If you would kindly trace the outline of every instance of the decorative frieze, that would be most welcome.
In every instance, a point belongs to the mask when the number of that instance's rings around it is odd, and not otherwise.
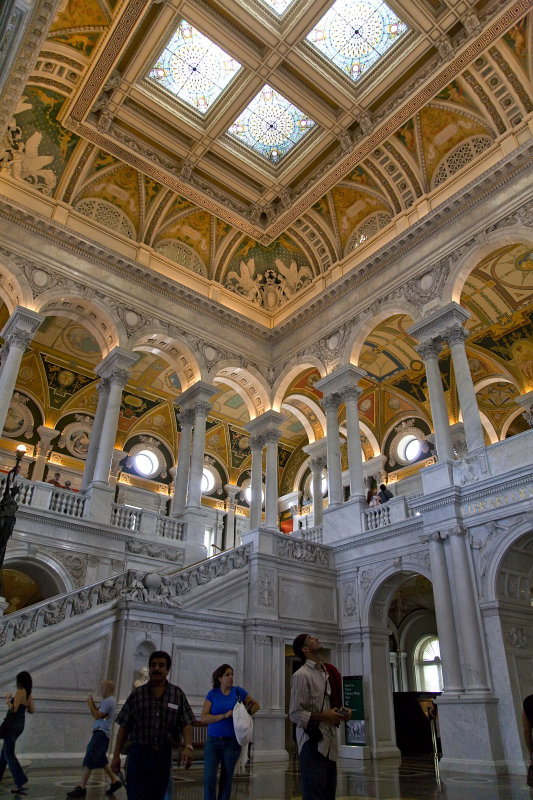
[[[327,550],[314,544],[290,537],[285,540],[278,540],[277,545],[277,555],[282,558],[286,558],[309,564],[315,564],[319,566],[330,567],[330,556]]]

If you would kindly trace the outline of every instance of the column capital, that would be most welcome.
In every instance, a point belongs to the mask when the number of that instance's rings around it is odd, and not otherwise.
[[[253,451],[262,451],[265,445],[265,437],[262,435],[256,435],[254,436],[250,436],[250,449]]]
[[[443,331],[442,335],[450,347],[455,344],[460,343],[465,343],[469,336],[469,332],[459,323],[450,326]]]
[[[32,338],[39,326],[45,318],[44,316],[27,308],[18,305],[13,311],[0,333],[3,338],[7,340],[12,332],[17,331],[29,333]]]
[[[533,391],[529,391],[514,398],[516,403],[523,408],[523,415],[529,425],[533,428]]]
[[[327,454],[327,438],[321,438],[316,441],[304,446],[302,448],[307,455],[312,459],[320,458],[322,457],[326,458]]]
[[[324,456],[316,456],[310,459],[309,463],[311,468],[311,472],[319,471],[321,472],[327,463],[327,458],[324,454]]]
[[[128,382],[130,376],[128,369],[123,369],[117,368],[108,376],[109,384],[110,386],[114,385],[124,388]]]
[[[275,434],[279,438],[279,425],[286,420],[286,417],[282,414],[271,409],[247,423],[244,427],[252,437],[259,436],[265,436],[270,437]]]
[[[191,428],[194,423],[195,412],[194,408],[185,408],[177,413],[177,417],[179,422],[182,427],[191,426]]]
[[[211,403],[207,400],[198,400],[191,409],[194,411],[194,416],[195,420],[199,416],[207,417],[211,409]]]
[[[97,390],[101,396],[109,392],[110,388],[110,379],[107,377],[103,378],[101,378],[97,386]]]
[[[428,544],[432,542],[443,542],[444,538],[439,531],[428,534],[424,534],[420,535],[419,540],[422,544]]]
[[[44,426],[40,426],[36,429],[39,436],[39,442],[37,446],[37,455],[46,455],[54,438],[58,436],[60,432],[57,430]]]
[[[321,404],[326,412],[331,411],[338,411],[340,406],[343,401],[340,395],[336,393],[334,393],[324,397],[321,402]]]
[[[413,348],[420,355],[424,362],[432,358],[438,359],[439,356],[442,350],[442,341],[439,339],[428,339]]]
[[[350,386],[342,389],[338,392],[340,398],[345,402],[352,400],[356,402],[360,399],[359,398],[363,391],[362,387],[354,386]]]
[[[212,385],[202,381],[198,381],[186,390],[176,399],[175,403],[182,409],[193,407],[200,401],[207,402],[219,391],[218,387]]]
[[[447,328],[457,323],[462,326],[471,316],[470,312],[457,303],[453,301],[443,307],[438,309],[407,329],[408,333],[420,341],[424,341],[430,338],[442,336],[443,331]]]
[[[139,355],[117,346],[112,349],[107,355],[95,368],[95,373],[101,378],[112,378],[113,374],[122,371],[127,371],[138,361]]]
[[[17,347],[24,351],[29,347],[33,339],[33,333],[23,330],[17,328],[10,331],[5,338],[5,346],[7,353],[13,347]]]
[[[337,394],[344,390],[357,387],[359,380],[367,376],[366,371],[352,364],[347,364],[336,369],[326,376],[315,383],[315,388],[322,392],[325,398],[333,394]]]

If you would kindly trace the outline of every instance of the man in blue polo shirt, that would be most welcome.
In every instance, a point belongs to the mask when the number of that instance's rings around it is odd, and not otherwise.
[[[86,796],[87,790],[86,788],[92,769],[103,768],[112,782],[105,795],[110,796],[121,787],[121,783],[111,770],[107,757],[112,725],[116,708],[116,701],[114,695],[114,683],[108,680],[103,682],[101,689],[103,700],[97,707],[91,694],[87,699],[87,703],[95,721],[93,727],[93,735],[88,745],[83,763],[83,773],[81,783],[66,795],[72,798]]]

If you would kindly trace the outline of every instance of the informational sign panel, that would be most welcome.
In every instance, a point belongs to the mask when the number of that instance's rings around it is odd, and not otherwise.
[[[363,676],[345,676],[343,679],[343,688],[344,706],[348,708],[352,711],[352,715],[351,720],[345,723],[345,739],[346,745],[353,746],[359,746],[366,745],[366,737],[364,713],[363,684]]]

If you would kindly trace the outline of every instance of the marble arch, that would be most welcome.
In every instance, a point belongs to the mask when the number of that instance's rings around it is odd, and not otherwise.
[[[451,260],[450,274],[443,290],[443,304],[452,300],[460,303],[464,285],[469,275],[483,259],[502,247],[523,244],[533,248],[533,231],[525,225],[517,224],[510,224],[509,227],[503,227],[477,237],[455,263]]]
[[[281,411],[285,410],[296,418],[303,426],[309,443],[315,442],[315,434],[312,427],[304,413],[298,408],[294,406],[289,402],[286,401],[281,404]]]
[[[23,272],[16,264],[13,264],[11,257],[4,260],[0,261],[0,298],[6,305],[10,315],[17,305],[29,308],[35,311],[33,293],[30,284]]]
[[[500,441],[502,441],[506,438],[508,430],[513,422],[524,413],[524,409],[520,407],[511,413],[503,424],[500,434]]]
[[[326,436],[326,417],[324,412],[318,402],[313,400],[305,395],[297,393],[293,393],[286,396],[285,395],[282,407],[287,404],[292,412],[296,408],[291,401],[295,400],[303,404],[316,418],[321,429],[322,436]],[[311,428],[312,438],[308,438],[310,443],[317,440],[321,436],[317,436],[317,431],[313,430],[311,425],[308,419],[306,419],[307,427],[305,424],[306,430],[308,425]],[[304,413],[298,409],[300,413]]]
[[[212,377],[212,382],[216,384],[223,382],[233,381],[235,389],[246,403],[249,410],[251,420],[268,410],[271,406],[268,385],[262,375],[252,366],[243,367],[239,361],[232,361],[228,359],[217,362],[217,371]]]
[[[41,590],[45,599],[56,595],[70,592],[76,589],[73,578],[63,564],[49,553],[40,552],[34,555],[29,554],[26,547],[18,546],[11,550],[4,563],[6,569],[16,569],[31,578]]]
[[[83,325],[94,337],[100,348],[102,359],[116,346],[120,346],[126,337],[120,326],[113,320],[110,310],[95,298],[88,299],[78,296],[73,292],[66,292],[59,287],[45,292],[36,299],[35,309],[38,313],[49,316],[67,317]]]
[[[381,571],[375,576],[373,568],[361,570],[359,577],[360,587],[365,571],[369,573],[366,580],[368,587],[365,594],[360,603],[361,626],[369,625],[386,627],[388,611],[395,592],[405,581],[419,574],[424,575],[431,583],[432,579],[428,562],[410,561],[409,554],[399,558],[399,568],[395,562]]]
[[[301,362],[288,365],[275,382],[272,391],[272,409],[279,411],[286,392],[292,381],[301,373],[307,369],[314,367],[318,369],[321,378],[327,374],[327,370],[321,360],[315,356],[305,354]]]
[[[498,579],[506,556],[510,550],[519,540],[528,535],[533,538],[533,512],[529,511],[524,515],[516,515],[509,525],[506,519],[497,520],[490,523],[488,535],[484,541],[479,555],[484,557],[485,564],[484,568],[480,570],[481,596],[486,603],[495,602],[499,599]]]
[[[162,327],[151,324],[146,324],[133,335],[128,344],[129,350],[145,353],[150,353],[167,361],[168,365],[174,367],[178,376],[183,391],[201,379],[201,371],[197,360],[187,344],[176,337],[169,335]]]
[[[386,301],[382,304],[377,312],[372,316],[367,316],[356,325],[352,331],[345,348],[343,362],[358,365],[361,351],[370,333],[383,322],[387,319],[396,315],[406,315],[410,317],[413,323],[421,319],[420,314],[415,307],[406,301],[400,305],[396,300],[390,302]]]

